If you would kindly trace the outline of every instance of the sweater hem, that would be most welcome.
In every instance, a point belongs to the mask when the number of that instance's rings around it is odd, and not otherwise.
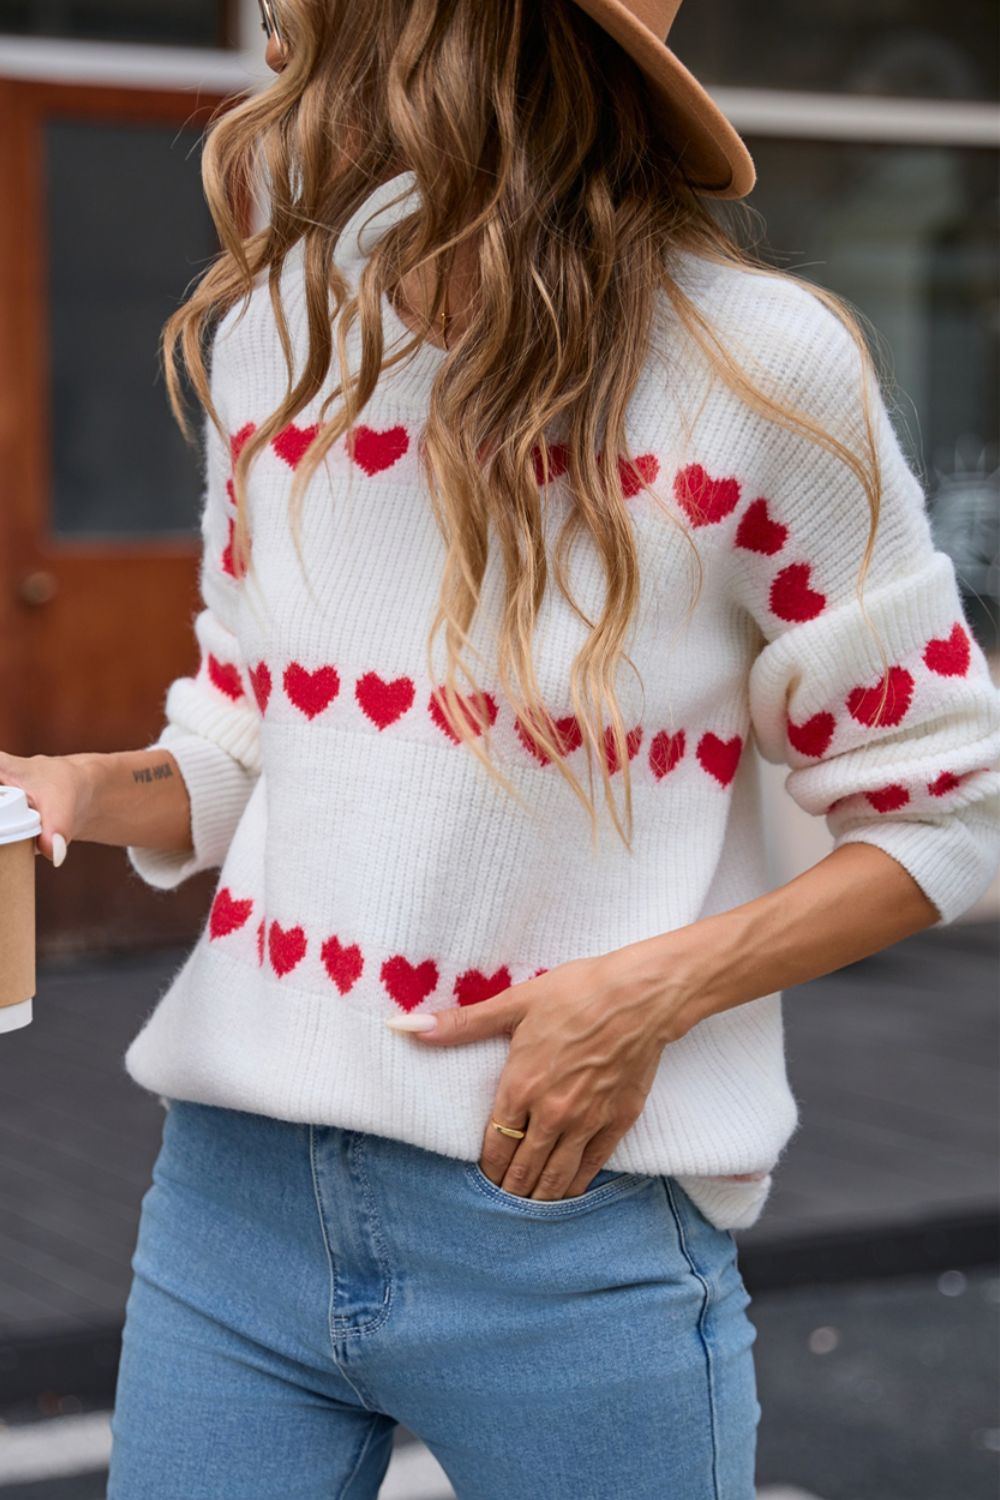
[[[343,1001],[296,988],[199,941],[126,1051],[123,1065],[132,1080],[155,1095],[243,1110],[293,1122],[335,1126],[391,1137],[465,1161],[478,1160],[509,1047],[507,1038],[492,1038],[447,1048],[431,1048],[386,1026],[382,1018]],[[673,1175],[709,1222],[719,1229],[747,1228],[759,1215],[771,1185],[771,1171],[798,1122],[798,1108],[785,1076],[779,992],[709,1018],[666,1049],[643,1111],[607,1159],[608,1168],[647,1175]],[[764,1170],[765,1178],[740,1183],[720,1181],[726,1175]]]

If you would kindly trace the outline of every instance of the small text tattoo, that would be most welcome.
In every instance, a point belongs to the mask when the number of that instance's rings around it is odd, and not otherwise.
[[[140,768],[133,771],[133,779],[138,782],[152,782],[174,775],[169,760],[160,764],[149,767]]]

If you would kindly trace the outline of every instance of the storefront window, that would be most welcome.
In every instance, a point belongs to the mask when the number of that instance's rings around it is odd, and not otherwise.
[[[185,289],[219,248],[201,186],[197,130],[169,125],[97,122],[59,117],[47,123],[45,133],[48,270],[49,365],[51,373],[53,525],[57,535],[81,537],[187,533],[196,527],[199,503],[197,467],[169,408],[158,348],[161,325],[182,299]]]
[[[706,83],[732,86],[955,100],[992,100],[1000,95],[1000,28],[997,24],[996,0],[956,0],[945,6],[934,0],[817,0],[805,10],[799,0],[772,0],[765,8],[723,0],[701,0],[682,6],[668,36],[670,48]]]
[[[0,0],[0,33],[81,40],[212,47],[236,46],[236,0],[152,0]]]

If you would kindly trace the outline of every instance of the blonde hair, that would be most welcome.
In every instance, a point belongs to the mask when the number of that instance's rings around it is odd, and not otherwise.
[[[682,161],[653,133],[643,74],[572,0],[383,0],[368,6],[333,0],[281,0],[288,63],[270,87],[229,107],[210,122],[202,158],[203,187],[223,248],[162,332],[170,406],[187,435],[177,363],[181,355],[195,392],[228,447],[228,439],[211,399],[204,358],[210,328],[265,272],[288,373],[286,398],[242,446],[234,468],[236,557],[250,567],[244,487],[252,460],[325,386],[336,346],[341,380],[323,400],[317,434],[295,472],[289,501],[297,552],[302,495],[323,456],[357,423],[383,368],[382,301],[410,272],[430,270],[432,328],[442,309],[454,254],[473,246],[477,279],[467,329],[451,343],[433,382],[420,449],[430,500],[447,549],[428,650],[443,629],[448,667],[439,706],[459,739],[515,797],[520,795],[490,760],[490,725],[475,677],[464,658],[485,572],[491,526],[504,564],[505,589],[498,635],[497,676],[525,734],[568,781],[598,827],[592,768],[596,757],[615,828],[630,849],[633,819],[629,756],[614,683],[639,595],[639,558],[621,487],[619,462],[632,463],[624,428],[630,400],[650,353],[658,298],[665,296],[681,327],[705,355],[713,373],[758,413],[822,446],[847,464],[867,496],[871,525],[858,580],[859,597],[874,545],[881,485],[867,379],[863,379],[864,458],[803,413],[773,399],[750,379],[670,272],[671,247],[805,286],[840,319],[858,347],[863,374],[873,367],[858,315],[837,295],[768,265],[724,228],[683,174]],[[571,770],[557,726],[541,702],[530,645],[549,573],[536,460],[549,472],[552,431],[559,428],[570,503],[552,560],[555,583],[590,631],[571,665],[569,691],[587,755],[589,792]],[[355,295],[331,257],[343,224],[402,160],[415,175],[422,206],[392,225],[367,258]],[[307,362],[296,380],[279,287],[284,257],[301,241],[309,342]],[[603,570],[607,595],[596,623],[580,610],[568,590],[564,558],[578,533],[587,535]],[[264,179],[270,200],[267,226],[244,237],[240,220]],[[356,319],[360,326],[360,369],[346,380],[345,341]],[[627,833],[615,806],[608,760],[622,769]],[[396,364],[421,343],[417,334],[389,363]],[[636,468],[635,486],[654,493]],[[459,673],[472,685],[460,695]]]

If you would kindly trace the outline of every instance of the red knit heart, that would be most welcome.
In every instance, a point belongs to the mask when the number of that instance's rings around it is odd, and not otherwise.
[[[272,688],[272,678],[266,661],[261,660],[256,667],[248,667],[248,674],[253,692],[262,716],[266,713],[267,706]]]
[[[744,742],[739,734],[725,741],[712,732],[707,732],[701,736],[697,748],[697,759],[704,769],[719,781],[721,785],[726,786],[733,780],[738,766]]]
[[[282,977],[296,967],[306,953],[307,941],[304,929],[298,925],[284,930],[277,921],[273,919],[268,932],[268,950],[272,966],[277,974]]]
[[[776,576],[771,585],[769,601],[772,612],[781,619],[792,622],[802,622],[810,620],[821,613],[826,603],[826,595],[809,587],[811,565],[807,563],[794,563],[784,568]]]
[[[249,918],[253,905],[252,898],[234,899],[228,887],[223,887],[217,894],[212,905],[209,921],[210,940],[226,936],[242,927]]]
[[[836,721],[832,713],[823,711],[815,714],[801,724],[795,724],[789,716],[786,722],[786,730],[789,743],[796,750],[802,754],[817,757],[822,756],[827,749],[835,731]]]
[[[649,765],[656,779],[660,780],[673,769],[683,756],[685,748],[685,730],[679,729],[672,734],[666,730],[659,731],[651,741],[649,755]]]
[[[356,699],[365,715],[381,730],[393,723],[404,715],[412,705],[415,694],[415,686],[411,679],[404,676],[388,682],[371,670],[357,680],[355,687]]]
[[[548,972],[548,967],[542,967],[537,969],[531,977],[538,977]]]
[[[963,778],[948,770],[943,770],[932,782],[928,783],[927,789],[929,794],[936,797],[944,795],[958,786]]]
[[[311,720],[328,707],[337,695],[340,686],[339,675],[333,665],[324,665],[311,672],[296,662],[292,662],[285,669],[283,677],[285,691],[290,701]]]
[[[257,948],[258,964],[263,966],[264,956],[265,930],[265,920],[262,918],[258,925],[257,932]]]
[[[390,468],[409,450],[409,436],[405,426],[399,425],[381,431],[365,425],[359,425],[348,433],[345,440],[348,454],[367,475],[373,476]]]
[[[893,665],[874,687],[854,686],[846,700],[847,709],[857,721],[869,727],[899,724],[910,706],[915,681],[910,672],[900,665]],[[879,717],[879,705],[887,679],[888,683],[884,706]]]
[[[609,775],[613,775],[619,768],[619,764],[612,726],[608,725],[605,730],[603,744],[605,759]],[[641,725],[637,725],[627,732],[625,737],[627,758],[630,762],[637,753],[641,745],[643,734],[643,729]]]
[[[361,975],[364,963],[360,947],[356,944],[344,946],[335,934],[326,939],[321,948],[321,957],[326,971],[342,995],[347,994]]]
[[[568,715],[555,720],[549,719],[545,726],[564,756],[571,754],[582,744],[583,735],[581,726],[574,715]],[[522,745],[544,766],[551,763],[551,758],[543,749],[532,742],[526,723],[520,716],[515,716],[515,732]]]
[[[971,644],[969,635],[960,622],[956,622],[948,637],[931,639],[924,650],[923,659],[928,668],[939,675],[952,676],[962,676],[967,673],[971,660]]]
[[[227,542],[221,557],[221,568],[224,573],[235,578],[236,574],[236,569],[233,550],[234,546],[234,534],[235,524],[233,519],[230,515],[227,519],[228,531]]]
[[[698,527],[719,522],[732,512],[740,498],[740,485],[736,478],[712,479],[702,465],[696,463],[687,466],[676,474],[674,482],[674,495],[694,526]]]
[[[230,451],[232,463],[235,465],[245,444],[256,430],[256,425],[253,421],[249,421],[230,437]]]
[[[215,687],[231,700],[236,701],[245,695],[239,671],[235,664],[221,662],[210,652],[207,658],[207,671],[209,678]]]
[[[768,500],[764,497],[757,497],[747,508],[740,520],[735,537],[735,546],[765,555],[773,555],[780,550],[788,536],[788,527],[770,518],[768,511]]]
[[[481,693],[481,702],[474,708],[472,704],[472,695],[452,694],[449,698],[442,685],[432,691],[428,706],[433,722],[455,743],[459,743],[459,736],[454,733],[444,714],[443,705],[446,701],[451,705],[457,701],[458,709],[462,712],[471,731],[477,736],[481,734],[484,726],[484,711],[490,727],[494,724],[498,711],[497,703],[490,693]]]
[[[512,986],[508,967],[503,966],[491,975],[487,975],[478,970],[468,970],[455,980],[454,990],[460,1005],[468,1005],[492,998]]]
[[[272,438],[272,446],[279,457],[285,461],[292,469],[296,468],[319,430],[317,424],[299,428],[292,422]]]
[[[879,812],[888,812],[899,808],[907,804],[910,799],[908,790],[900,784],[891,784],[882,788],[866,792],[865,796],[869,803]]]
[[[567,446],[561,443],[547,443],[547,453],[549,476],[550,483],[556,481],[567,471],[569,462],[569,450]],[[532,451],[532,457],[536,480],[536,484],[542,485],[545,478],[541,448],[537,443]]]
[[[624,498],[628,500],[641,492],[644,483],[651,485],[658,476],[660,466],[657,457],[651,453],[644,453],[631,462],[621,455],[618,459],[618,470]]]
[[[381,980],[392,999],[407,1013],[423,1002],[438,984],[438,968],[433,960],[429,959],[416,966],[402,955],[395,955],[383,963],[381,970]]]

